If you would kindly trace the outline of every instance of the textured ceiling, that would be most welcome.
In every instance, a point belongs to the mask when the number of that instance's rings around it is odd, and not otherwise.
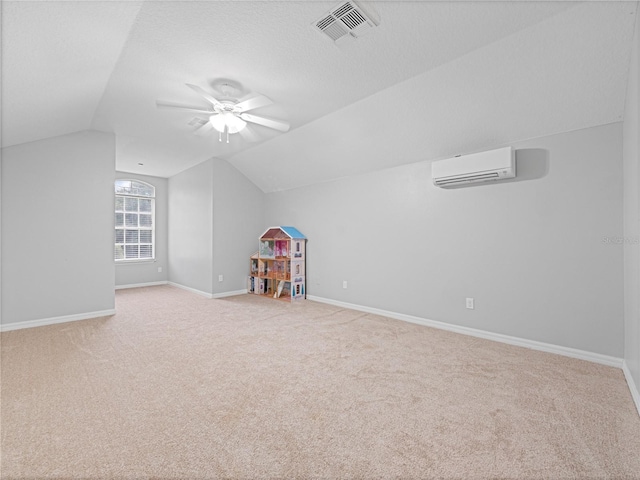
[[[2,135],[3,147],[91,128],[116,133],[118,170],[168,177],[214,156],[226,159],[265,191],[281,190],[397,165],[500,146],[519,140],[621,120],[637,2],[361,2],[381,22],[370,34],[340,48],[310,26],[338,2],[294,1],[166,1],[120,2],[116,1],[2,2]],[[245,94],[263,93],[276,103],[251,112],[288,120],[293,127],[285,134],[258,126],[252,128],[261,141],[252,144],[233,134],[228,145],[215,136],[194,136],[193,113],[156,109],[156,99],[206,106],[206,102],[183,84],[191,82],[209,90],[222,78],[240,83]]]

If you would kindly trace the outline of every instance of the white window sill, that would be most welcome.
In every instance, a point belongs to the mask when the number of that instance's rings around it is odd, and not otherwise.
[[[114,261],[115,265],[124,265],[143,264],[151,264],[156,262],[156,259],[150,259],[146,260],[138,259],[133,259],[129,260],[120,260]]]

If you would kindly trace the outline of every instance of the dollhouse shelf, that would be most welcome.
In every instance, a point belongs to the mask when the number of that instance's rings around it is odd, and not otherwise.
[[[248,293],[266,296],[283,301],[293,302],[306,299],[305,267],[306,263],[305,254],[306,237],[294,227],[284,226],[270,227],[259,237],[259,250],[250,259],[250,274],[248,278]]]

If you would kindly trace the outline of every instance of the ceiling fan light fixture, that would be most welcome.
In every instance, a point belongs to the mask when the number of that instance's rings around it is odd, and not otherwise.
[[[225,130],[226,124],[225,120],[222,114],[218,114],[210,116],[209,120],[215,130],[222,133]]]
[[[240,132],[242,130],[246,127],[246,122],[235,115],[231,112],[223,112],[216,115],[212,115],[209,120],[212,125],[217,132],[223,133],[226,131],[231,134]]]
[[[247,123],[243,120],[234,114],[230,113],[227,116],[227,125],[229,133],[238,133],[246,127]]]

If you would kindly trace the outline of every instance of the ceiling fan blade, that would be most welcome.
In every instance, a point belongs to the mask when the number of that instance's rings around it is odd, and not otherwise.
[[[260,95],[253,97],[236,104],[236,108],[238,108],[242,111],[246,111],[250,110],[269,105],[273,103],[269,98],[263,95]]]
[[[262,117],[246,113],[242,113],[238,116],[245,121],[255,123],[284,132],[288,131],[290,127],[289,123],[284,121],[271,119],[270,118]]]
[[[243,129],[239,131],[239,133],[243,139],[249,142],[253,143],[259,141],[260,139],[256,134],[251,128],[248,124]]]
[[[211,114],[209,115],[216,113],[211,110],[207,110],[201,107],[170,102],[156,101],[157,107],[161,109],[178,109],[202,113]]]
[[[212,124],[208,121],[207,122],[198,127],[194,132],[195,134],[200,136],[204,136],[210,133],[214,128]]]
[[[211,103],[216,106],[222,106],[221,103],[207,92],[197,85],[187,84],[186,85],[200,95]]]

